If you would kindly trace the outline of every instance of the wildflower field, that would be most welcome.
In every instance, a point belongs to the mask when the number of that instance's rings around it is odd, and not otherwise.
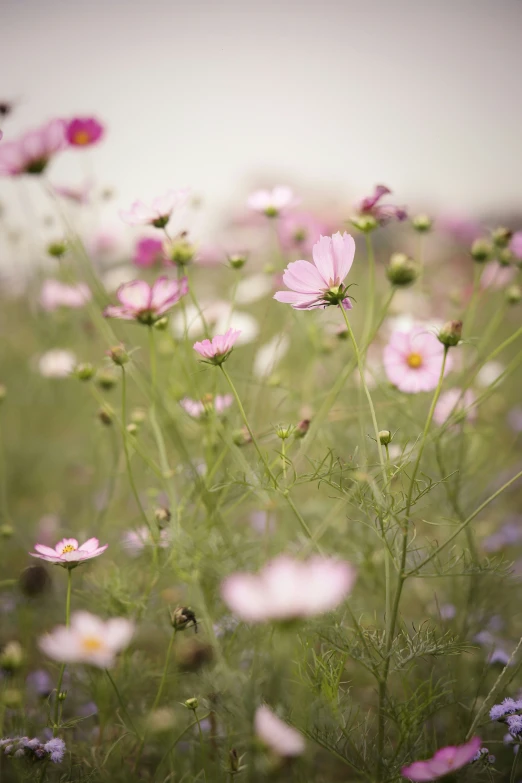
[[[25,225],[14,225],[9,197],[2,205],[0,227],[6,254],[2,268],[0,395],[0,780],[77,783],[282,781],[297,783],[425,781],[518,781],[522,779],[522,617],[520,607],[522,456],[520,269],[522,261],[522,224],[424,213],[382,184],[332,209],[283,184],[244,194],[243,207],[229,215],[210,243],[192,228],[205,196],[182,187],[148,195],[114,214],[125,243],[103,233],[96,219],[98,204],[111,205],[110,196],[91,180],[78,187],[60,186],[52,174],[55,156],[96,157],[97,145],[113,143],[97,118],[56,119],[17,137],[9,131],[9,105],[1,105],[0,166],[7,192],[27,206]],[[49,217],[45,242],[25,196],[27,186],[39,188]],[[21,248],[31,253],[32,264],[16,269]]]

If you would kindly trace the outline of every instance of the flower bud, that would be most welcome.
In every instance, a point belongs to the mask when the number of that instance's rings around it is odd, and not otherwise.
[[[511,251],[508,246],[499,250],[497,254],[497,259],[499,263],[503,266],[510,266],[514,259]]]
[[[136,408],[131,412],[130,416],[131,422],[137,425],[141,424],[147,419],[147,414],[145,410],[141,408]]]
[[[267,263],[263,268],[263,272],[268,275],[272,275],[276,272],[276,268],[274,264],[270,263]]]
[[[199,703],[198,699],[195,697],[194,697],[187,699],[184,703],[184,705],[187,709],[195,711],[198,709]]]
[[[239,769],[239,757],[236,749],[232,748],[229,752],[229,769],[228,771],[232,774],[237,773]]]
[[[454,347],[461,341],[463,322],[458,320],[454,320],[452,321],[448,321],[441,329],[437,336],[440,342],[447,347]]]
[[[102,369],[97,372],[96,378],[96,382],[98,386],[105,390],[111,390],[117,383],[117,376],[110,370],[106,370]]]
[[[5,538],[11,538],[13,534],[14,531],[12,526],[8,524],[4,524],[0,526],[0,537]]]
[[[470,250],[472,258],[478,263],[482,263],[488,260],[492,253],[492,246],[487,240],[483,239],[478,239],[473,242]]]
[[[276,429],[276,434],[281,440],[285,440],[289,438],[293,430],[294,429],[292,425],[284,426],[286,425],[279,425]]]
[[[3,704],[3,705],[9,709],[15,709],[21,706],[23,702],[23,695],[21,691],[17,689],[12,688],[8,688],[3,691],[0,695],[0,700]]]
[[[374,230],[378,227],[378,222],[374,216],[370,215],[359,215],[351,218],[350,221],[354,227],[364,233],[369,233]]]
[[[4,401],[7,395],[7,389],[5,385],[4,384],[0,384],[0,404]]]
[[[60,691],[58,694],[58,700],[63,702],[64,701],[66,700],[67,696],[67,691]]]
[[[177,607],[171,615],[171,623],[174,629],[178,631],[180,630],[184,630],[188,627],[194,627],[197,633],[198,623],[195,614],[189,607]]]
[[[235,445],[240,447],[248,444],[252,442],[252,439],[246,427],[234,431],[232,435],[232,439]]]
[[[20,591],[26,596],[30,598],[44,594],[51,588],[51,578],[46,568],[40,565],[34,565],[24,569],[20,575],[18,583]]]
[[[310,419],[302,419],[295,428],[294,433],[294,438],[299,439],[304,438],[308,431],[310,427],[311,421]]]
[[[106,426],[111,426],[113,421],[114,413],[111,407],[106,405],[99,409],[97,415],[100,421]]]
[[[506,301],[510,304],[514,305],[519,303],[522,297],[522,290],[520,286],[516,284],[513,284],[506,289],[505,294]]]
[[[127,431],[129,435],[134,436],[138,433],[139,428],[137,424],[133,422],[130,422],[126,427],[126,431]]]
[[[49,243],[47,247],[47,251],[48,255],[52,257],[59,258],[65,254],[67,250],[67,244],[63,241],[57,241]]]
[[[390,431],[388,430],[383,430],[378,433],[379,437],[380,444],[385,446],[390,444],[392,440],[392,436]]]
[[[24,656],[22,647],[18,641],[11,641],[6,644],[0,654],[0,669],[11,673],[20,668],[23,662]]]
[[[155,518],[159,528],[163,528],[171,519],[171,513],[169,509],[165,507],[159,507],[154,511]]]
[[[236,270],[243,268],[247,261],[247,258],[245,254],[235,254],[228,257],[230,267]]]
[[[432,226],[432,220],[428,215],[424,214],[420,214],[412,218],[412,224],[414,229],[420,233],[427,232],[431,230]]]
[[[84,381],[88,381],[92,379],[95,375],[96,371],[93,365],[89,363],[82,363],[78,364],[74,370],[74,374],[79,380]]]
[[[129,355],[122,344],[111,347],[107,352],[107,354],[111,359],[115,365],[120,366],[124,366],[130,359]]]
[[[185,239],[174,240],[174,241],[168,249],[168,256],[171,262],[177,266],[182,267],[188,265],[193,260],[195,253],[195,247]]]
[[[512,235],[512,230],[502,226],[497,228],[491,232],[491,238],[494,244],[498,248],[505,248],[509,243],[511,239]]]
[[[164,316],[155,321],[155,322],[153,326],[158,331],[164,331],[168,328],[169,320],[167,316]]]
[[[394,253],[391,257],[386,272],[388,278],[393,285],[400,286],[407,286],[413,283],[419,277],[420,268],[418,263],[403,253]]]

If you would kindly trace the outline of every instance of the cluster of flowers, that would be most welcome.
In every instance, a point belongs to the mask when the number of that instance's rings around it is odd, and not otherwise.
[[[54,763],[60,763],[63,759],[66,749],[64,741],[59,738],[54,738],[44,743],[36,738],[29,739],[25,736],[23,737],[5,738],[0,740],[0,750],[7,756],[19,759],[24,758],[28,760],[38,761],[49,760]]]
[[[490,711],[490,716],[491,720],[501,722],[507,725],[508,733],[504,738],[506,743],[519,743],[522,739],[522,699],[515,700],[511,698],[506,698],[499,704],[493,706]]]

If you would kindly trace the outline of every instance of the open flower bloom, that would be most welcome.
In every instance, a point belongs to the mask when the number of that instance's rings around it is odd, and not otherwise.
[[[151,267],[157,264],[165,264],[167,260],[165,254],[162,240],[151,237],[143,237],[137,241],[134,250],[133,259],[133,263],[137,266],[146,268]]]
[[[104,127],[96,118],[90,117],[77,117],[67,122],[66,131],[66,137],[70,146],[90,146],[100,141],[104,133]]]
[[[122,220],[129,225],[151,225],[157,228],[163,228],[167,225],[174,210],[179,207],[183,206],[187,202],[189,194],[189,189],[183,189],[175,190],[171,189],[161,196],[157,197],[149,204],[139,200],[135,201],[131,206],[130,210],[121,210],[119,214]]]
[[[46,352],[39,357],[38,364],[38,370],[43,377],[54,378],[63,378],[69,376],[74,369],[77,363],[76,356],[70,351],[62,349],[53,349]]]
[[[283,282],[291,291],[278,291],[273,298],[280,302],[291,304],[294,309],[307,309],[322,308],[329,305],[342,304],[345,309],[351,309],[351,303],[346,294],[347,290],[344,284],[344,280],[351,268],[355,252],[355,243],[353,237],[346,233],[338,232],[331,237],[321,236],[319,240],[313,247],[313,264],[305,260],[298,260],[289,264],[283,275]]]
[[[478,737],[474,737],[468,742],[459,746],[448,746],[441,749],[430,759],[415,762],[408,766],[402,767],[402,775],[407,778],[413,781],[431,781],[437,779],[461,768],[471,762],[478,752],[481,746],[481,739]]]
[[[109,306],[104,309],[104,316],[126,320],[135,320],[146,325],[151,325],[171,309],[188,290],[187,278],[176,280],[161,276],[151,287],[145,281],[135,280],[120,286],[116,294],[120,304],[119,306]]]
[[[24,174],[41,174],[44,170],[52,157],[66,146],[65,129],[64,121],[56,119],[39,128],[27,132],[17,139],[9,142],[4,142],[0,148],[0,175],[9,176],[18,176]]]
[[[475,421],[477,416],[477,410],[473,407],[476,398],[474,393],[470,388],[463,393],[461,389],[456,388],[445,391],[441,394],[434,411],[434,421],[439,425],[443,425],[452,416],[456,421],[464,419],[469,422]]]
[[[193,348],[198,353],[209,363],[217,365],[223,363],[230,354],[241,332],[233,328],[229,328],[224,335],[217,335],[211,340],[207,339],[194,343]]]
[[[265,704],[256,709],[254,721],[254,727],[255,733],[262,742],[272,751],[279,756],[284,757],[293,757],[301,755],[305,749],[305,741],[302,734],[282,720],[271,710]]]
[[[35,545],[35,553],[29,553],[34,557],[68,568],[74,567],[82,562],[100,555],[107,549],[108,545],[100,545],[97,538],[92,538],[88,540],[80,546],[75,538],[65,538],[53,548],[40,544]]]
[[[40,649],[51,658],[57,661],[65,663],[82,663],[89,664],[102,668],[110,668],[114,663],[117,654],[127,647],[134,633],[134,623],[124,618],[114,618],[106,621],[85,611],[79,611],[72,614],[70,627],[59,626],[41,638],[39,642]]]
[[[289,209],[297,205],[300,201],[296,197],[291,189],[287,186],[278,185],[271,190],[258,190],[251,194],[247,202],[249,208],[268,217],[277,217]]]
[[[430,391],[436,388],[440,375],[444,352],[444,348],[435,335],[425,331],[424,327],[416,327],[408,331],[395,331],[391,334],[389,342],[384,349],[383,357],[385,370],[388,380],[402,392],[413,393],[424,391]],[[447,355],[445,374],[451,369],[451,356]]]
[[[225,395],[216,395],[213,399],[210,394],[207,399],[201,400],[195,400],[188,398],[183,398],[180,402],[181,407],[193,418],[200,419],[208,412],[214,410],[217,415],[224,413],[233,403],[233,397],[230,393]]]
[[[380,203],[382,198],[392,192],[389,188],[383,185],[377,185],[374,190],[373,194],[363,199],[358,206],[358,210],[359,215],[371,215],[379,224],[383,224],[393,219],[400,221],[406,219],[407,213],[404,208]]]
[[[42,287],[40,295],[40,304],[45,311],[52,311],[61,307],[74,308],[82,308],[91,298],[91,292],[87,284],[81,283],[74,285],[68,285],[56,280],[49,279],[45,281]]]
[[[241,619],[247,622],[286,621],[315,616],[332,610],[337,607],[350,592],[355,581],[356,572],[351,564],[336,559],[318,556],[305,561],[294,560],[284,554],[269,562],[258,574],[246,573],[232,574],[223,581],[221,588],[222,597],[229,608]]]

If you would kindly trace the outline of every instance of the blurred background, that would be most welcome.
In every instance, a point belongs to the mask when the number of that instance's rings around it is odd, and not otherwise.
[[[522,174],[519,46],[522,17],[521,0],[467,0],[420,3],[416,0],[374,0],[369,4],[353,0],[190,0],[91,0],[87,4],[65,0],[3,0],[0,34],[0,100],[16,100],[16,109],[3,125],[6,140],[55,116],[96,115],[108,126],[105,142],[82,155],[67,151],[52,165],[51,180],[60,184],[77,184],[94,173],[101,184],[114,188],[116,198],[103,208],[117,220],[117,210],[136,198],[148,198],[169,187],[191,186],[203,199],[202,226],[211,226],[224,210],[242,202],[253,185],[287,182],[318,200],[328,196],[351,199],[366,195],[377,181],[392,187],[400,203],[466,214],[493,208],[498,212],[514,210],[520,202]],[[19,202],[18,183],[0,180],[0,201]],[[31,181],[37,210],[40,195]]]

